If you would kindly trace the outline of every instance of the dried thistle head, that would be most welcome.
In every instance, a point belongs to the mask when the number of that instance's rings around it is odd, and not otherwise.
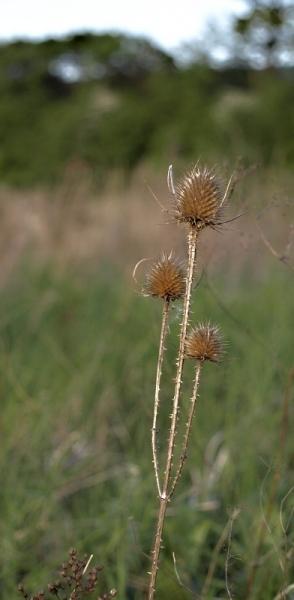
[[[163,255],[161,259],[156,263],[152,267],[146,278],[145,292],[146,294],[154,297],[158,297],[167,301],[173,301],[181,298],[184,296],[186,287],[185,274],[178,261],[170,254],[169,256]]]
[[[214,228],[222,223],[222,213],[223,193],[221,184],[214,171],[206,167],[201,167],[197,164],[191,171],[187,172],[180,182],[176,186],[174,195],[175,201],[175,205],[174,216],[177,221],[189,223],[191,226],[201,230],[208,226]]]
[[[208,360],[214,362],[220,362],[224,353],[224,346],[223,339],[218,327],[208,324],[200,324],[190,332],[186,340],[185,347],[185,352],[187,357],[202,361]]]

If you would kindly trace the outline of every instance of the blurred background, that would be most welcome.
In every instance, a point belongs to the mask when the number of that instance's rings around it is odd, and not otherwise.
[[[224,183],[234,173],[234,191],[227,214],[228,221],[241,213],[220,232],[205,232],[202,237],[193,318],[219,323],[230,346],[222,367],[207,366],[201,385],[201,397],[186,471],[168,515],[158,597],[163,600],[230,598],[260,600],[293,598],[293,441],[290,437],[294,386],[293,300],[294,240],[293,188],[294,142],[294,5],[286,0],[183,0],[177,5],[144,0],[140,3],[54,0],[43,5],[34,0],[2,0],[0,30],[0,343],[1,447],[0,598],[18,599],[17,585],[22,580],[31,592],[43,589],[73,545],[102,564],[101,589],[116,587],[120,600],[143,599],[157,503],[151,460],[150,433],[161,306],[140,294],[145,266],[139,270],[137,284],[132,279],[133,266],[143,257],[156,259],[161,252],[174,249],[182,259],[186,256],[184,232],[167,219],[160,206],[170,207],[171,200],[166,183],[167,166],[173,163],[175,180],[198,160],[216,168]],[[166,436],[180,309],[174,307],[163,390],[162,455]],[[185,379],[183,423],[190,391],[189,367]]]

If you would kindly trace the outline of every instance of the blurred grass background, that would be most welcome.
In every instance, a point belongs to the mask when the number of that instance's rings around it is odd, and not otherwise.
[[[264,14],[271,22],[251,12],[246,20],[235,22],[236,46],[230,63],[216,65],[209,55],[197,51],[182,63],[145,40],[125,36],[81,34],[58,40],[4,43],[0,48],[0,258],[0,340],[1,448],[0,597],[11,600],[18,598],[17,585],[23,579],[30,589],[42,589],[73,545],[103,564],[105,584],[118,589],[120,600],[143,598],[156,510],[155,485],[151,462],[150,433],[161,305],[140,295],[140,284],[133,281],[131,272],[138,259],[174,249],[185,258],[184,234],[162,214],[149,188],[167,208],[169,200],[165,182],[167,165],[174,161],[176,177],[199,157],[217,166],[226,179],[235,167],[241,175],[228,216],[245,213],[219,233],[204,233],[200,252],[199,281],[194,294],[193,319],[219,322],[230,345],[223,367],[206,366],[201,385],[200,402],[184,477],[168,514],[158,598],[199,598],[213,561],[216,566],[203,600],[229,597],[225,579],[234,598],[247,600],[247,582],[261,526],[265,531],[258,554],[256,577],[251,600],[271,600],[293,582],[293,443],[291,439],[293,386],[293,254],[289,244],[293,214],[293,64],[279,62],[277,52],[287,37],[275,12]],[[168,418],[180,310],[174,306],[163,394],[165,423]],[[256,44],[263,60],[256,69],[250,53],[255,43],[249,28],[261,27],[277,36],[272,46]],[[288,264],[274,257],[262,239],[263,234],[282,259],[288,245]],[[184,413],[189,394],[190,366],[186,366]],[[239,511],[233,523],[229,519],[235,509]],[[232,524],[230,547],[227,535]]]
[[[58,275],[52,266],[39,270],[26,266],[1,293],[1,420],[2,438],[1,469],[3,483],[1,497],[2,595],[14,599],[16,582],[22,576],[35,589],[40,587],[72,545],[95,555],[107,568],[105,574],[110,585],[119,587],[121,597],[140,598],[145,580],[155,512],[154,479],[151,467],[150,428],[160,308],[151,301],[138,297],[117,271],[101,266],[94,276]],[[288,374],[293,365],[291,280],[278,264],[260,284],[244,275],[235,288],[220,274],[212,288],[205,278],[195,295],[195,318],[219,321],[230,344],[227,359],[223,367],[205,369],[201,387],[201,396],[186,471],[168,520],[165,544],[165,561],[161,576],[162,596],[190,597],[189,593],[180,590],[171,563],[171,552],[176,552],[181,577],[188,587],[200,592],[211,558],[211,554],[234,507],[240,508],[240,514],[234,525],[229,572],[230,584],[242,598],[248,565],[252,557],[257,530],[263,520],[261,502],[266,508],[278,453],[284,398]],[[280,502],[289,490],[291,475],[291,443],[288,437],[282,463],[278,491],[270,521],[271,533],[266,533],[258,574],[256,598],[269,597],[283,585],[284,576],[279,565],[289,551],[291,533],[283,535],[279,519]],[[224,595],[224,548],[221,549],[211,591]],[[166,376],[170,380],[176,342],[175,328],[179,315],[175,307],[171,332],[171,345]],[[291,500],[283,505],[283,520],[288,521],[291,511]],[[163,390],[167,417],[169,410],[169,383]],[[216,303],[215,292],[222,300]],[[189,388],[187,375],[186,398]]]

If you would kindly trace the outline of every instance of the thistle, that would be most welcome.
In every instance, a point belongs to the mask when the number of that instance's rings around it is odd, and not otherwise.
[[[145,290],[146,294],[151,296],[160,298],[168,302],[177,300],[183,297],[185,292],[185,274],[178,261],[176,261],[173,257],[171,253],[169,256],[163,255],[159,261],[153,265],[147,276]]]
[[[208,360],[212,362],[220,362],[223,356],[224,350],[223,340],[221,335],[217,326],[213,326],[209,324],[200,324],[191,331],[186,339],[185,348],[185,352],[187,357],[202,361]]]
[[[206,167],[202,168],[197,165],[187,173],[177,185],[175,189],[174,200],[174,217],[177,221],[187,223],[199,231],[206,227],[210,227],[214,228],[218,226],[222,223],[224,197],[221,184],[214,172]]]
[[[231,176],[224,192],[215,172],[206,167],[202,167],[198,164],[174,186],[171,166],[168,172],[168,181],[169,189],[172,194],[172,214],[177,222],[187,224],[188,259],[185,274],[179,263],[171,255],[165,256],[152,267],[146,281],[145,294],[163,300],[163,309],[156,376],[152,434],[152,447],[154,468],[158,494],[160,503],[153,546],[148,596],[148,600],[154,600],[164,524],[167,506],[174,493],[182,472],[187,453],[193,418],[195,411],[201,369],[204,361],[219,362],[223,353],[222,339],[217,326],[200,324],[187,335],[190,313],[191,296],[196,267],[199,236],[206,227],[217,228],[223,223],[223,209],[233,181]],[[171,422],[167,444],[164,473],[160,473],[157,451],[157,438],[158,434],[157,423],[160,404],[160,389],[163,363],[165,352],[165,342],[167,334],[170,303],[175,300],[182,300],[183,304],[176,368],[174,393],[172,401]],[[181,398],[184,362],[187,357],[197,359],[189,413],[182,441],[182,451],[177,464],[174,464],[174,451]]]

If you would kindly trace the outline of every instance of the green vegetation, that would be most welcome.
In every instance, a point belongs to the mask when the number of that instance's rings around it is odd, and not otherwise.
[[[289,67],[270,67],[259,70],[253,69],[248,62],[237,62],[217,68],[210,66],[208,57],[197,57],[180,66],[171,57],[145,40],[119,35],[102,35],[80,34],[63,40],[48,40],[38,43],[16,42],[0,46],[0,177],[2,182],[22,186],[56,182],[61,179],[65,169],[73,164],[75,169],[87,170],[98,182],[103,182],[107,174],[114,168],[128,173],[144,160],[160,166],[175,161],[191,161],[196,156],[233,159],[241,155],[248,161],[294,165],[294,145],[292,133],[294,125],[294,101],[293,70]]]
[[[118,589],[118,600],[141,600],[145,597],[157,505],[151,446],[151,431],[161,306],[140,297],[131,276],[132,267],[141,256],[156,258],[158,248],[184,250],[175,230],[157,228],[167,215],[152,216],[152,195],[166,206],[168,193],[162,174],[172,162],[180,173],[197,160],[218,165],[226,179],[235,167],[242,184],[233,192],[236,201],[230,217],[245,212],[245,220],[226,223],[233,235],[218,231],[212,244],[209,234],[200,252],[199,284],[193,293],[192,319],[218,323],[230,345],[223,366],[206,365],[200,385],[199,406],[182,480],[168,509],[158,585],[158,600],[210,600],[233,597],[237,600],[286,600],[288,585],[293,586],[293,504],[290,401],[294,388],[292,270],[293,266],[293,225],[290,171],[294,163],[294,117],[293,52],[289,43],[294,10],[280,0],[247,0],[248,12],[231,24],[229,35],[213,40],[213,32],[178,61],[146,40],[125,35],[82,33],[59,40],[21,41],[0,45],[0,157],[1,227],[0,338],[1,451],[0,538],[0,598],[18,600],[18,583],[35,593],[50,581],[72,546],[106,568],[99,576],[99,590]],[[166,366],[163,373],[160,427],[169,420],[181,308],[172,306]],[[184,410],[188,410],[194,366],[186,361],[183,388]],[[225,49],[230,60],[218,64],[213,51]],[[163,466],[165,440],[158,451]],[[269,261],[260,251],[262,238]]]
[[[95,562],[105,565],[105,586],[118,588],[120,600],[142,598],[155,515],[155,483],[151,463],[150,433],[160,307],[137,296],[130,284],[107,264],[94,275],[57,274],[52,267],[38,270],[25,266],[0,293],[1,445],[1,598],[13,600],[18,597],[16,586],[21,579],[32,589],[41,589],[72,546],[95,556]],[[290,326],[293,312],[291,275],[278,264],[258,285],[247,273],[235,287],[221,274],[212,291],[205,277],[197,293],[197,320],[211,318],[220,323],[230,345],[227,360],[223,368],[208,367],[203,376],[199,409],[185,472],[167,522],[164,562],[159,576],[159,599],[190,598],[192,594],[179,586],[172,562],[172,551],[176,554],[177,566],[182,582],[196,593],[201,591],[215,547],[235,507],[241,512],[234,522],[228,564],[228,584],[237,599],[243,598],[250,560],[254,557],[257,534],[267,510],[280,444],[280,433],[285,389],[289,372],[293,367],[293,335]],[[290,488],[290,441],[287,437],[276,493],[260,553],[254,600],[271,600],[291,578],[290,530],[283,535],[279,512],[285,525],[291,514],[291,496],[281,503]],[[216,558],[216,567],[206,599],[225,596],[225,569],[227,546],[225,542]],[[175,307],[171,328],[172,344],[168,352],[167,383],[162,389],[168,415],[169,385],[176,347],[175,331],[179,313]],[[215,293],[223,300],[216,302]]]

